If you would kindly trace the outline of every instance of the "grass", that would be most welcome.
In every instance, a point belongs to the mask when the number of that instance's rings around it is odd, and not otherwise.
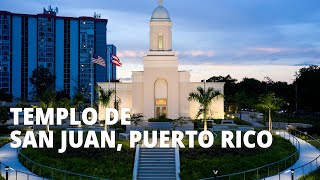
[[[54,148],[52,149],[44,148],[46,149],[36,149],[32,148],[22,149],[22,153],[29,158],[34,161],[40,164],[59,169],[81,174],[103,178],[118,179],[132,179],[133,164],[134,164],[135,149],[129,149],[129,141],[117,141],[117,143],[123,144],[121,152],[117,152],[116,149],[103,148],[99,149],[90,148],[86,149],[83,148],[75,149],[68,147],[66,152],[62,154],[58,154],[58,150],[61,146],[61,140],[60,133],[56,133],[54,141]],[[48,178],[57,179],[64,179],[66,174],[56,171],[52,171],[26,161],[26,160],[19,155],[19,159],[21,163],[34,173]],[[79,179],[79,177],[68,175],[66,175],[66,179]]]
[[[284,139],[274,135],[273,139],[273,143],[271,147],[266,149],[259,148],[249,149],[248,148],[234,149],[229,148],[225,149],[221,149],[221,143],[218,138],[214,146],[208,149],[204,149],[198,146],[193,149],[180,149],[181,165],[181,179],[196,179],[210,177],[214,175],[212,171],[214,167],[219,169],[219,175],[227,174],[244,171],[274,162],[278,161],[292,154],[296,151],[295,147],[288,141]],[[280,171],[285,169],[295,162],[298,157],[298,155],[294,157],[292,163],[290,159],[280,164]],[[278,173],[278,165],[270,166],[270,175]],[[259,170],[259,177],[268,176],[268,168],[264,168],[266,169]],[[251,179],[256,179],[256,171],[253,172],[246,174],[246,178]],[[243,173],[242,175],[233,177],[230,179],[239,179],[243,178]],[[250,141],[251,143],[253,139],[251,137]]]
[[[317,170],[307,175],[303,176],[300,178],[298,179],[301,180],[319,180],[320,178],[320,168],[317,169]]]
[[[298,179],[301,180],[319,180],[320,178],[320,168],[317,169],[317,170],[307,175],[303,176],[300,178]],[[314,146],[320,150],[320,144],[314,140],[310,140],[307,142]]]
[[[11,140],[10,138],[9,138],[0,138],[0,148],[6,144],[12,141]]]
[[[5,178],[1,176],[0,175],[0,180],[5,180]]]

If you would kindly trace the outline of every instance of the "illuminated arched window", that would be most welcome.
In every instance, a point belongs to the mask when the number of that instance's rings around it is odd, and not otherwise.
[[[158,47],[161,51],[162,50],[164,49],[163,44],[163,35],[160,34],[158,37]]]

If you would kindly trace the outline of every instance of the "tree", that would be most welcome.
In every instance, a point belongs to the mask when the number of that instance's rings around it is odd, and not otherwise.
[[[53,88],[55,85],[55,79],[56,79],[55,75],[52,74],[49,69],[42,66],[38,66],[32,73],[31,77],[30,78],[30,82],[33,86],[33,94],[37,99],[43,96],[41,95],[48,90],[46,89]]]
[[[229,103],[232,102],[232,96],[237,92],[236,85],[237,79],[232,78],[230,75],[226,75],[228,76],[214,76],[208,79],[206,82],[224,82],[224,91],[225,101]]]
[[[320,67],[315,65],[313,65],[306,68],[304,68],[300,69],[298,73],[296,75],[296,79],[294,83],[293,84],[297,92],[296,93],[297,109],[306,111],[311,112],[320,112],[320,105],[319,107],[320,97],[319,93],[320,91]]]
[[[40,106],[46,114],[48,108],[55,108],[56,106],[56,91],[52,89],[48,88],[49,89],[46,89],[43,93],[42,92],[40,97],[38,97],[39,103],[40,101]],[[46,127],[46,131],[48,134],[49,130],[49,124],[47,124]]]
[[[241,111],[242,106],[246,103],[247,98],[245,93],[243,92],[237,92],[233,97],[233,101],[234,101],[237,107],[238,111],[240,115],[240,119],[242,119],[242,109]]]
[[[0,101],[11,102],[12,102],[13,98],[13,95],[11,94],[9,94],[5,92],[1,89],[0,90]]]
[[[81,114],[81,109],[80,109],[82,105],[86,102],[87,99],[85,95],[79,91],[73,96],[72,103],[72,104],[76,109],[77,111],[78,109],[79,117],[79,121],[81,118],[80,119]]]
[[[107,107],[109,106],[112,96],[115,92],[114,90],[109,90],[105,91],[100,87],[98,86],[96,89],[96,90],[98,93],[99,94],[98,101],[102,106],[106,108]],[[107,130],[107,126],[105,122],[105,130]]]
[[[199,86],[196,92],[193,92],[189,93],[188,101],[195,101],[199,103],[200,104],[200,108],[198,112],[197,117],[198,117],[202,114],[203,114],[204,126],[204,130],[207,131],[207,115],[210,107],[214,100],[215,99],[216,99],[223,96],[219,91],[217,91],[213,88],[209,87],[206,91],[203,87]],[[207,137],[205,137],[205,140],[208,140]]]
[[[4,107],[0,107],[0,123],[3,124],[7,123],[8,119],[9,121],[9,116],[8,115],[9,111],[8,108]]]
[[[286,104],[286,102],[281,98],[276,97],[275,94],[276,93],[270,92],[265,95],[262,95],[259,99],[259,104],[255,105],[258,106],[256,107],[266,112],[268,112],[268,116],[269,122],[268,120],[269,131],[272,132],[272,121],[271,114],[272,112],[280,109],[281,107],[282,106]]]
[[[138,126],[142,124],[143,122],[144,115],[141,113],[136,113],[138,114],[133,114],[130,119],[131,122],[132,120],[132,123],[134,126]]]

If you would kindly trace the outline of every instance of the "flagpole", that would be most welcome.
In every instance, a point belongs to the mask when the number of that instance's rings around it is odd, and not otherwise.
[[[93,92],[93,83],[94,85],[93,78],[93,74],[94,76],[93,71],[93,64],[92,59],[93,61],[93,52],[91,47],[90,53],[91,59],[90,58],[91,70],[91,108],[93,108],[93,103],[94,99]]]
[[[108,89],[110,92],[110,68],[112,63],[111,62],[112,55],[110,52],[110,57],[109,61],[110,61],[108,64]]]

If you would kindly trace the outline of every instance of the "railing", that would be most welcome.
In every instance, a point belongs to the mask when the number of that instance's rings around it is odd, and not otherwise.
[[[268,164],[252,169],[246,171],[238,172],[230,174],[223,175],[201,179],[201,180],[218,179],[245,179],[264,179],[264,177],[267,177],[281,173],[284,170],[288,168],[293,165],[298,158],[299,156],[300,148],[300,144],[297,138],[294,136],[290,134],[285,131],[277,131],[277,134],[282,135],[285,139],[288,135],[288,140],[296,147],[296,151],[292,154],[276,162],[275,162]]]
[[[17,149],[20,162],[22,164],[32,172],[40,176],[36,176],[38,177],[43,177],[46,179],[60,179],[69,180],[76,179],[74,180],[82,179],[80,180],[89,179],[95,179],[104,180],[106,179],[102,178],[81,174],[76,173],[47,166],[37,163],[33,161],[20,152],[21,148],[21,147]]]
[[[280,179],[284,178],[290,176],[291,176],[294,178],[296,174],[296,177],[301,176],[303,176],[319,168],[320,155],[319,155],[313,159],[309,162],[303,165],[296,167],[292,168],[289,173],[289,171],[284,171],[278,174],[279,178]],[[294,128],[293,126],[288,126],[287,128],[288,132],[292,132],[292,130],[295,134],[295,136],[299,133],[301,138],[302,133],[305,137],[306,142],[307,140],[306,136],[313,140],[320,145],[320,141],[317,139],[306,133]]]
[[[19,180],[23,179],[28,180],[30,179],[35,180],[44,180],[45,178],[32,174],[17,170],[10,168],[7,171],[6,169],[7,165],[1,162],[0,163],[0,176],[6,178],[6,174],[8,174],[8,179],[13,180]]]
[[[176,180],[180,180],[180,159],[179,148],[178,145],[175,149],[175,166]]]
[[[137,180],[138,170],[139,162],[140,148],[140,144],[137,144],[136,147],[135,159],[133,173],[133,180]]]

